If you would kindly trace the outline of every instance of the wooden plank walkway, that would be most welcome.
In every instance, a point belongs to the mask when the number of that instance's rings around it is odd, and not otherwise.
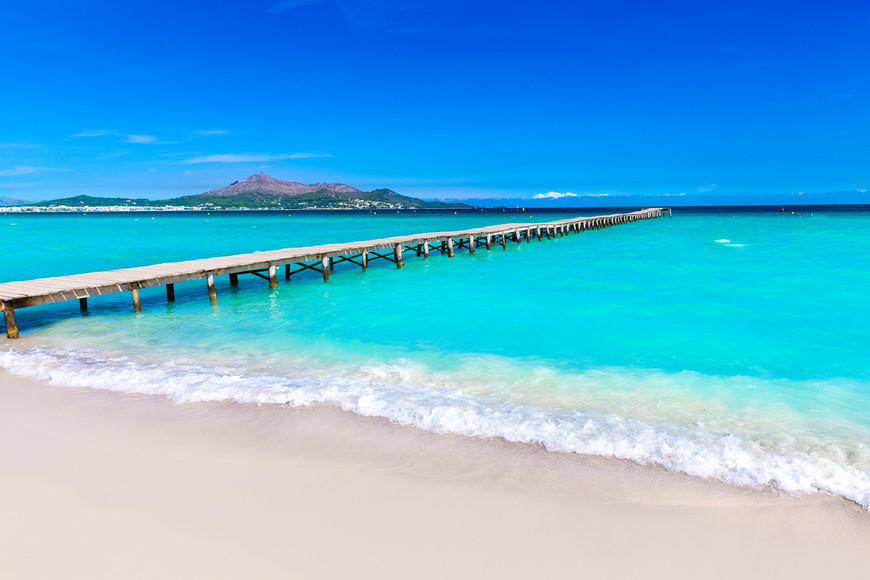
[[[213,277],[220,275],[229,275],[231,285],[237,285],[239,274],[252,274],[268,280],[271,288],[277,287],[277,269],[283,266],[285,278],[305,270],[312,270],[322,274],[324,281],[328,280],[334,264],[347,261],[364,268],[374,259],[387,259],[402,268],[404,252],[413,252],[427,258],[433,250],[453,258],[456,249],[466,249],[472,253],[481,245],[490,250],[494,243],[505,248],[508,241],[520,242],[553,237],[658,217],[671,211],[667,208],[652,208],[629,213],[575,218],[535,224],[523,223],[509,223],[468,230],[424,233],[372,240],[292,248],[105,271],[13,282],[0,283],[0,308],[3,312],[8,338],[18,338],[15,310],[19,308],[78,299],[82,310],[86,310],[88,297],[130,291],[135,311],[141,311],[138,289],[166,285],[167,300],[174,300],[174,283],[205,278],[210,300],[217,300]]]

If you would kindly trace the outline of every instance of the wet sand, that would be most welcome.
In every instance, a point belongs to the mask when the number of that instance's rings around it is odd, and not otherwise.
[[[0,578],[444,578],[579,578],[597,574],[609,578],[756,578],[867,577],[870,567],[864,551],[870,543],[870,513],[851,503],[825,495],[795,496],[738,488],[619,460],[550,453],[540,447],[430,433],[328,408],[297,409],[224,403],[176,405],[164,398],[54,387],[0,373]]]

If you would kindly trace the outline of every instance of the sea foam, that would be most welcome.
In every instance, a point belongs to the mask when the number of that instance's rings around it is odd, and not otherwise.
[[[823,492],[839,495],[870,510],[870,472],[867,468],[868,449],[860,442],[857,449],[830,449],[830,442],[802,439],[771,444],[769,435],[754,437],[707,426],[703,421],[682,424],[654,423],[611,413],[560,406],[544,406],[481,389],[462,372],[435,373],[421,365],[404,361],[351,366],[341,369],[314,366],[276,373],[235,366],[212,366],[140,359],[91,349],[66,350],[38,347],[0,351],[0,366],[17,375],[66,387],[81,387],[164,396],[178,403],[216,401],[297,406],[330,405],[366,416],[384,417],[396,423],[442,433],[452,433],[481,438],[499,437],[511,442],[541,445],[553,452],[570,452],[620,458],[742,486],[757,488],[768,486],[787,492]],[[849,457],[864,458],[850,464]]]

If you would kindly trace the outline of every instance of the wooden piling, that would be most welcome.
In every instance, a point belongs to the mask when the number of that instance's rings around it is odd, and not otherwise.
[[[166,289],[167,301],[170,302],[174,302],[175,300],[174,284],[172,283],[168,283],[170,284],[166,284]]]
[[[363,250],[362,253],[361,257],[362,267],[363,270],[367,269],[368,263],[368,254],[367,250]]]
[[[209,298],[211,302],[217,302],[217,296],[214,283],[214,276],[212,272],[208,272],[206,277],[208,294]]]
[[[491,234],[486,234],[485,240],[486,248],[487,250],[491,250],[492,248]]]
[[[474,255],[475,251],[475,243],[474,236],[469,236],[468,239],[469,249],[469,253]]]
[[[447,241],[448,257],[453,259],[454,255],[454,242],[452,238],[448,238]]]
[[[330,272],[334,272],[334,258],[330,256],[329,259],[329,268]]]
[[[277,268],[275,264],[271,264],[268,271],[269,283],[269,288],[276,288],[278,284],[276,274],[276,270]]]
[[[321,260],[321,268],[324,282],[328,282],[330,274],[329,269],[329,258],[324,256]]]
[[[403,267],[402,254],[402,244],[395,244],[394,249],[394,256],[397,268]]]
[[[424,257],[428,258],[430,254],[429,253],[429,243],[424,241],[423,246],[423,253]]]
[[[238,286],[238,274],[229,274],[229,279],[231,287],[232,286]]]
[[[19,333],[14,308],[8,304],[4,304],[3,308],[7,337],[9,339],[15,339],[19,338]]]
[[[80,311],[84,312],[87,311],[88,307],[87,305],[88,301],[87,302],[87,297],[83,298],[79,298],[80,307]]]
[[[134,312],[141,313],[141,305],[138,288],[134,287],[131,287],[131,291],[134,308]]]

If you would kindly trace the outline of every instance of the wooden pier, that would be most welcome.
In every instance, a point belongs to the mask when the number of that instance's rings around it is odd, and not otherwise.
[[[15,309],[71,300],[79,300],[81,309],[86,310],[88,297],[130,291],[135,312],[141,312],[139,289],[165,285],[168,301],[174,301],[174,283],[205,278],[209,299],[217,301],[214,280],[217,275],[228,275],[231,285],[237,285],[239,274],[250,274],[267,280],[271,289],[278,285],[278,270],[283,267],[285,280],[308,269],[320,273],[327,282],[334,265],[346,261],[365,269],[372,260],[384,259],[403,267],[403,254],[409,252],[428,258],[433,251],[452,258],[456,251],[465,250],[473,254],[481,246],[490,251],[494,244],[506,248],[508,242],[521,243],[535,238],[539,240],[657,217],[671,213],[669,208],[652,208],[628,213],[576,218],[536,224],[522,223],[502,224],[469,230],[425,233],[364,241],[292,248],[105,271],[14,282],[0,283],[0,308],[4,315],[7,338],[19,337]]]

